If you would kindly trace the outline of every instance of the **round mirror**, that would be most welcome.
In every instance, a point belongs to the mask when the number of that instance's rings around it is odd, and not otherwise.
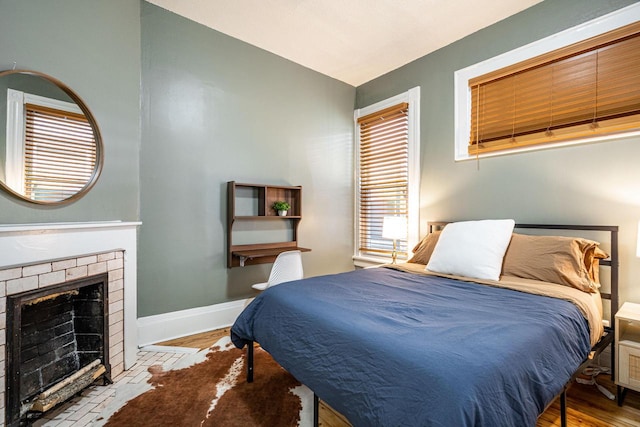
[[[0,71],[0,186],[12,195],[32,203],[52,205],[67,203],[82,197],[95,183],[101,171],[103,153],[101,136],[95,119],[83,101],[65,84],[47,75],[38,72],[23,70]]]

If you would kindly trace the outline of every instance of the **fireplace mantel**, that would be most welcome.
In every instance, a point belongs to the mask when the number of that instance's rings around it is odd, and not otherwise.
[[[137,331],[136,327],[137,315],[137,228],[142,222],[102,221],[100,222],[88,222],[0,225],[0,269],[39,264],[39,263],[120,250],[124,252],[124,368],[128,369],[135,363],[137,350]]]

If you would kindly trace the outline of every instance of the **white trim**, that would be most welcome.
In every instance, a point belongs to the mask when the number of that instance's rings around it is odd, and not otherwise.
[[[125,222],[117,220],[111,221],[77,222],[44,223],[22,224],[14,224],[0,225],[0,233],[4,234],[13,233],[20,233],[29,232],[38,233],[50,230],[80,230],[89,229],[112,228],[128,228],[134,226],[138,226],[142,224],[141,222]]]
[[[127,370],[136,363],[137,345],[136,326],[137,307],[137,228],[142,222],[131,222],[111,221],[107,222],[19,225],[0,225],[0,269],[20,266],[120,250],[124,251],[124,366]]]
[[[608,14],[513,50],[454,72],[454,87],[455,109],[454,117],[455,135],[455,146],[454,155],[455,161],[474,160],[475,156],[468,153],[471,107],[471,95],[468,84],[470,79],[491,72],[563,47],[570,45],[624,26],[640,20],[640,3],[636,3]],[[493,153],[480,154],[479,157],[487,157],[503,155],[515,152],[531,151],[555,147],[627,137],[640,134],[640,132],[622,132],[615,134],[576,139],[553,144],[547,144]]]
[[[7,89],[7,115],[6,138],[6,153],[5,184],[14,191],[19,194],[24,194],[25,190],[24,185],[25,129],[25,110],[24,105],[28,103],[41,106],[69,112],[84,114],[82,110],[74,103],[53,99],[12,89]]]
[[[390,263],[390,258],[386,257],[373,257],[357,256],[353,256],[352,258],[354,262],[354,266],[360,268],[366,268],[377,267],[381,265],[388,264]]]
[[[40,106],[59,110],[84,115],[84,113],[76,103],[59,100],[54,98],[50,98],[25,92],[24,93],[24,104],[32,104]]]
[[[354,111],[355,144],[354,165],[355,198],[354,221],[355,226],[354,241],[354,260],[357,267],[371,264],[366,260],[375,258],[361,256],[358,251],[359,241],[359,229],[358,225],[359,211],[359,194],[358,190],[359,170],[359,127],[356,122],[358,118],[406,101],[409,105],[408,123],[409,127],[408,134],[408,166],[409,170],[408,209],[408,219],[407,224],[408,228],[407,245],[408,250],[414,247],[419,240],[419,208],[420,184],[420,87],[418,86],[398,95]],[[373,264],[388,263],[391,257],[379,257]]]
[[[187,347],[168,346],[152,345],[147,345],[149,346],[140,347],[140,350],[145,351],[161,352],[176,353],[185,353],[189,354],[196,353],[201,350],[197,348]]]
[[[228,302],[207,306],[143,317],[137,319],[138,341],[140,347],[145,347],[160,342],[231,326],[250,300],[249,299]]]
[[[421,175],[420,160],[420,147],[421,143],[420,134],[420,87],[416,87],[408,91],[408,101],[410,105],[409,116],[409,127],[408,131],[409,137],[409,166],[408,211],[408,219],[407,255],[409,259],[411,249],[418,243],[419,239],[420,186]]]
[[[11,89],[7,89],[6,148],[5,177],[5,184],[14,191],[20,194],[24,194],[24,93]]]

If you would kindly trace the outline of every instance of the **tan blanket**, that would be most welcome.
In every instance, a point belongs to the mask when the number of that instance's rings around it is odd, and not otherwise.
[[[590,329],[590,335],[592,348],[599,341],[604,332],[604,328],[602,320],[603,313],[602,302],[599,292],[587,293],[571,287],[545,282],[509,276],[501,276],[499,281],[473,279],[465,277],[442,274],[425,270],[425,265],[412,263],[404,263],[402,264],[388,264],[383,266],[385,267],[417,274],[437,276],[478,283],[520,291],[533,294],[557,298],[569,301],[578,307],[588,322]]]

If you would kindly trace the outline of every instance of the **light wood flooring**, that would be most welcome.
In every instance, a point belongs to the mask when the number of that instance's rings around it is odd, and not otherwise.
[[[568,426],[593,427],[640,427],[640,392],[628,391],[623,406],[619,407],[616,402],[608,399],[598,391],[594,385],[584,385],[575,383],[569,388],[567,403]],[[216,330],[156,344],[161,345],[187,347],[203,349],[209,347],[221,337],[229,334],[229,328]],[[319,423],[321,427],[346,427],[350,426],[346,419],[321,401],[319,415]],[[537,423],[537,427],[560,426],[560,407],[557,400],[542,414]],[[608,375],[600,375],[596,380],[614,393],[615,387]]]

